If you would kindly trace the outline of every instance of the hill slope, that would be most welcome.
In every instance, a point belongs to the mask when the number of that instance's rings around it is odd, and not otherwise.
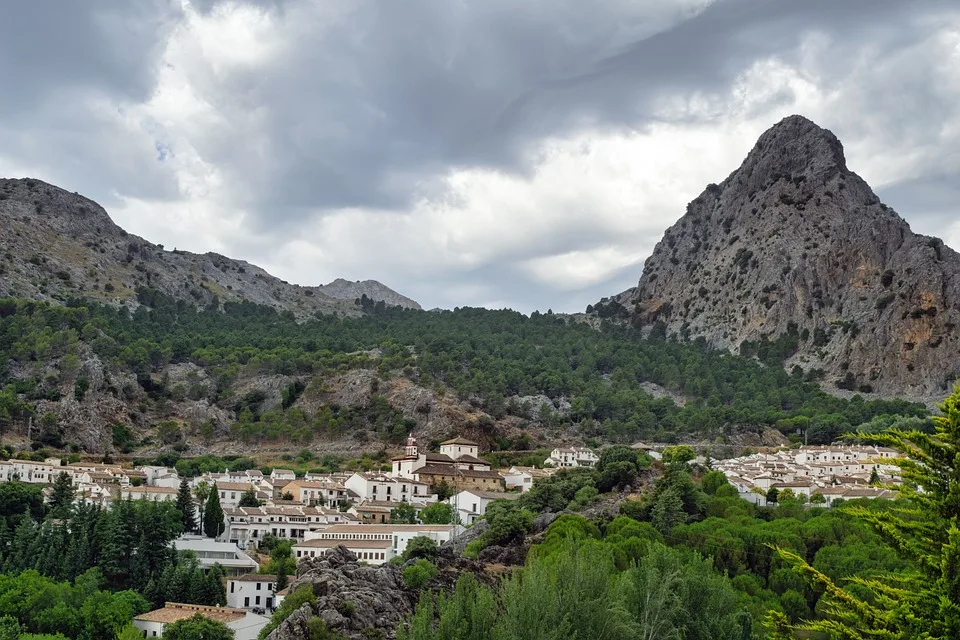
[[[98,203],[35,179],[14,180],[0,179],[0,295],[62,302],[73,296],[116,304],[136,304],[135,290],[146,286],[201,307],[218,306],[225,302],[244,300],[290,312],[299,318],[320,314],[359,315],[362,310],[354,301],[364,293],[371,301],[419,309],[419,304],[372,280],[354,284],[340,280],[323,287],[306,287],[289,284],[246,262],[211,253],[201,255],[182,251],[170,251],[120,229]]]
[[[719,185],[711,184],[688,206],[686,214],[668,230],[646,263],[638,286],[615,297],[639,325],[665,323],[668,331],[703,338],[715,346],[752,354],[826,372],[826,381],[842,388],[919,397],[943,394],[960,369],[960,256],[938,239],[914,234],[907,223],[877,198],[865,181],[847,168],[841,143],[833,134],[801,116],[790,116],[764,133],[741,166]]]

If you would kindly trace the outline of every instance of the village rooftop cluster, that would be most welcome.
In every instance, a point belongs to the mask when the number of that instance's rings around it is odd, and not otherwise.
[[[292,470],[274,468],[268,476],[258,470],[209,473],[187,479],[188,487],[215,487],[225,517],[222,533],[214,539],[188,533],[175,541],[176,549],[192,551],[204,569],[219,563],[227,576],[227,608],[173,603],[135,618],[134,623],[147,637],[161,637],[165,625],[198,613],[229,625],[238,639],[255,638],[269,619],[263,615],[279,606],[288,590],[277,590],[276,576],[257,573],[260,565],[250,555],[267,536],[290,541],[296,562],[321,556],[343,546],[363,562],[376,566],[403,554],[411,539],[424,536],[439,544],[452,540],[485,514],[487,507],[496,500],[512,500],[561,468],[593,467],[599,459],[594,451],[583,447],[555,448],[541,469],[517,466],[495,470],[479,454],[479,443],[460,437],[441,443],[438,452],[423,451],[411,434],[401,455],[391,459],[391,471],[296,475]],[[788,491],[806,501],[825,503],[856,498],[896,497],[892,487],[899,483],[894,450],[874,447],[804,447],[713,462],[713,468],[722,471],[743,498],[760,505]],[[63,465],[59,459],[35,461],[13,459],[0,463],[0,481],[16,480],[50,486],[64,472],[71,478],[76,500],[109,508],[116,499],[175,501],[182,481],[175,469],[162,466],[126,468],[114,464],[80,463]],[[391,515],[401,504],[418,512],[441,500],[441,494],[451,494],[444,501],[452,507],[454,524],[391,524]],[[258,506],[240,506],[245,496],[255,496]]]

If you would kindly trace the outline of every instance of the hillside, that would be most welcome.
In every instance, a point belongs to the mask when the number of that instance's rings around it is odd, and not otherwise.
[[[310,287],[289,284],[246,262],[211,253],[200,255],[156,245],[122,230],[96,202],[35,179],[0,180],[0,295],[62,302],[74,296],[114,304],[136,304],[136,289],[147,286],[200,307],[217,308],[225,302],[247,301],[289,312],[302,319],[317,314],[360,315],[363,310],[355,301],[365,295],[370,301],[419,309],[419,304],[374,281],[352,283],[339,279],[326,286]]]
[[[843,389],[888,396],[943,397],[960,371],[960,256],[939,239],[913,233],[907,223],[877,197],[863,179],[847,168],[841,143],[832,133],[799,116],[788,117],[765,132],[739,168],[721,183],[708,185],[666,233],[646,262],[638,286],[598,305],[601,315],[625,315],[643,327],[664,326],[667,332],[688,338],[703,337],[710,345],[823,375],[824,383]]]

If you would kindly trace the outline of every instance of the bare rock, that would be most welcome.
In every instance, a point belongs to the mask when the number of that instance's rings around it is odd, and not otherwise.
[[[760,341],[787,336],[795,338],[786,366],[826,371],[825,383],[862,392],[925,398],[946,393],[960,373],[960,255],[938,239],[914,234],[907,223],[879,199],[859,176],[847,168],[841,143],[833,134],[800,116],[789,116],[762,135],[741,166],[720,184],[710,184],[688,207],[685,215],[669,229],[646,262],[638,285],[611,300],[623,306],[636,322],[647,327],[663,322],[669,332],[704,338],[712,345],[736,351]]]

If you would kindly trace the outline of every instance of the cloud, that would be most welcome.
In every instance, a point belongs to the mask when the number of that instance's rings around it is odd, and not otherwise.
[[[909,6],[895,0],[777,3],[756,0],[612,2],[475,0],[390,3],[368,1],[236,0],[126,3],[97,0],[72,6],[49,25],[40,11],[24,13],[20,29],[9,27],[14,10],[0,7],[8,41],[0,41],[0,61],[37,48],[26,34],[58,43],[24,66],[0,62],[0,81],[24,86],[18,95],[0,99],[0,171],[43,178],[99,199],[125,228],[160,243],[196,251],[213,250],[260,264],[288,280],[314,285],[337,278],[377,278],[428,307],[476,305],[573,311],[635,283],[645,256],[707,182],[719,182],[737,166],[762,131],[787,114],[799,112],[834,130],[845,144],[850,167],[865,177],[916,229],[960,246],[955,210],[960,163],[960,15],[951,1]]]

